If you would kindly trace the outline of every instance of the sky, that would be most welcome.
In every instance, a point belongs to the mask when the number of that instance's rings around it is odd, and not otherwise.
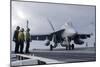
[[[53,32],[53,31],[47,19],[49,19],[53,25],[53,26],[56,31],[61,29],[61,28],[65,23],[69,23],[71,25],[72,23],[72,26],[75,30],[76,31],[79,33],[93,33],[93,37],[92,35],[90,42],[95,41],[95,6],[78,5],[64,4],[57,4],[45,3],[29,2],[28,2],[12,1],[12,35],[14,31],[18,25],[21,27],[25,28],[26,31],[26,23],[28,19],[29,23],[29,27],[31,30],[30,32],[32,35],[37,34],[48,34]]]

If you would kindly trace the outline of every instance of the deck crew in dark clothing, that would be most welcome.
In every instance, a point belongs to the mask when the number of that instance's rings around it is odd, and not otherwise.
[[[13,52],[18,53],[19,51],[19,45],[18,36],[20,27],[18,26],[17,25],[15,32],[14,30],[13,40],[15,43],[15,51]]]

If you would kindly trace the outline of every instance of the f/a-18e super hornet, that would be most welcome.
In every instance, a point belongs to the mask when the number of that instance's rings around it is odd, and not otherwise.
[[[76,31],[75,30],[72,26],[67,23],[66,23],[62,26],[60,30],[56,31],[55,30],[50,20],[48,19],[47,19],[54,32],[50,33],[51,34],[41,35],[43,34],[39,35],[32,35],[32,40],[39,40],[46,41],[45,45],[48,46],[50,46],[50,50],[53,50],[54,47],[55,49],[58,45],[59,42],[61,46],[66,48],[66,50],[74,49],[74,45],[75,46],[74,44],[81,45],[84,44],[83,38],[84,39],[90,38],[92,34],[80,34]],[[75,43],[72,44],[69,42],[73,41]]]

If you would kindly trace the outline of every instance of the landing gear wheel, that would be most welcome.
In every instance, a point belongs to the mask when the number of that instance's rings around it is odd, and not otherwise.
[[[51,44],[50,46],[50,51],[54,50],[53,49],[53,46]]]
[[[66,46],[66,50],[68,50],[68,46]]]
[[[69,50],[71,50],[71,45],[69,45]]]
[[[74,48],[74,44],[72,44],[72,51]]]

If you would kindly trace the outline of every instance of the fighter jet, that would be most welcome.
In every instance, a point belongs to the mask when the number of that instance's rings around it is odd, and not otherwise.
[[[92,34],[79,34],[72,26],[67,23],[66,23],[62,26],[60,30],[56,31],[55,30],[53,26],[51,21],[48,19],[47,18],[48,22],[53,30],[53,32],[49,34],[44,35],[40,34],[42,35],[34,35],[30,36],[32,37],[32,40],[41,40],[47,42],[45,44],[46,46],[50,46],[50,50],[52,51],[54,47],[55,48],[58,46],[59,42],[61,46],[66,48],[66,50],[71,50],[72,49],[73,50],[75,45],[74,44],[80,45],[84,44],[83,38],[84,39],[90,38]],[[75,42],[72,44],[71,43],[70,45],[71,41]]]

